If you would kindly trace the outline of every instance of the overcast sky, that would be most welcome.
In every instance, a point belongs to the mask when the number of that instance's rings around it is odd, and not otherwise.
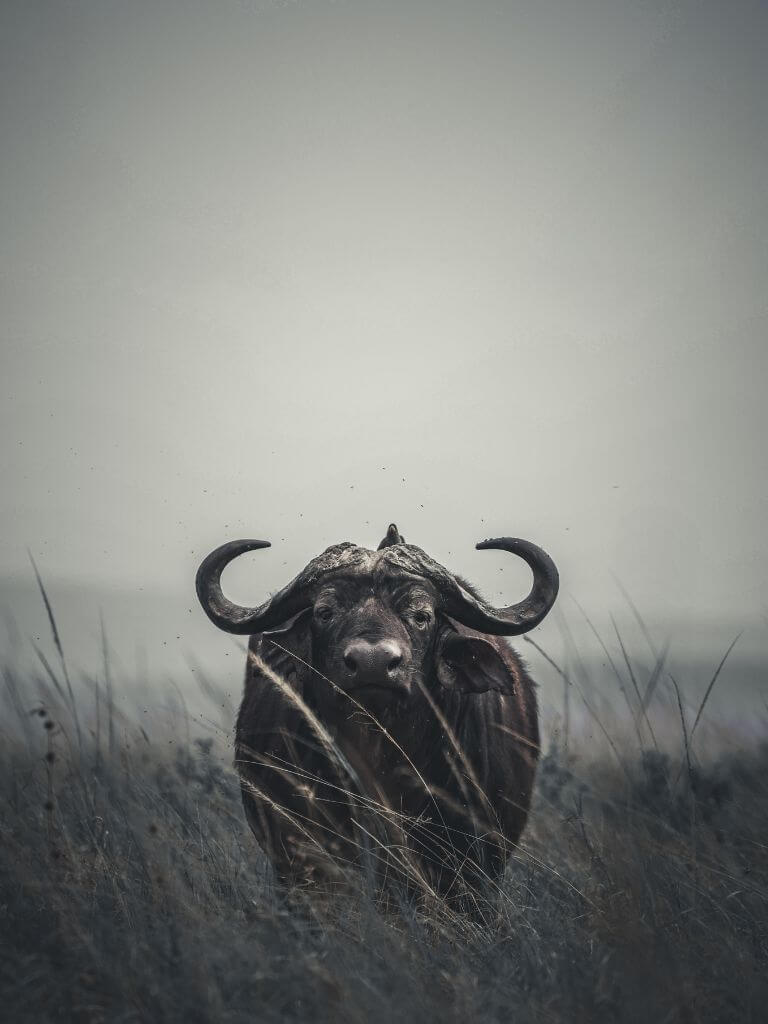
[[[526,572],[472,546],[485,536],[522,535],[545,546],[561,566],[564,595],[594,609],[615,605],[617,576],[649,618],[741,621],[766,629],[768,486],[765,461],[768,195],[768,3],[605,0],[426,2],[166,2],[5,0],[0,6],[2,349],[0,392],[0,576],[29,579],[28,545],[50,578],[129,591],[161,590],[186,607],[199,558],[223,540],[254,535],[275,543],[227,575],[234,598],[259,602],[328,544],[348,538],[374,547],[391,519],[413,541],[508,604],[527,588]]]

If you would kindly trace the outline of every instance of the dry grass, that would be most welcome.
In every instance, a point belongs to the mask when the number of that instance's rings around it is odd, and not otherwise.
[[[70,683],[59,644],[60,666],[46,662],[39,674],[6,669],[3,701],[0,800],[0,1004],[8,1021],[401,1021],[763,1021],[768,1000],[768,743],[743,750],[737,735],[717,760],[699,760],[687,720],[702,722],[671,684],[650,678],[663,712],[683,724],[678,748],[659,749],[648,712],[648,689],[632,679],[625,737],[585,698],[589,719],[599,723],[600,744],[590,747],[572,715],[567,753],[552,746],[541,765],[532,822],[507,872],[499,898],[469,918],[425,898],[415,904],[390,893],[385,904],[361,879],[353,891],[310,903],[301,892],[285,900],[244,822],[237,783],[230,769],[231,737],[215,729],[205,734],[176,697],[176,715],[150,724],[120,718],[105,679]]]

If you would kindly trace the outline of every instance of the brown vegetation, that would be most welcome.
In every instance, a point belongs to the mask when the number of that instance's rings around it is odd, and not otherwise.
[[[606,720],[591,743],[572,720],[568,751],[551,744],[542,761],[529,828],[508,867],[499,895],[471,917],[453,912],[444,901],[389,896],[385,904],[362,872],[354,889],[332,899],[307,901],[301,890],[284,900],[244,821],[226,729],[205,728],[177,702],[175,718],[135,722],[119,716],[101,681],[85,701],[78,680],[70,687],[51,664],[39,675],[6,667],[3,696],[0,804],[0,987],[4,1019],[11,1021],[391,1021],[762,1021],[768,993],[768,743],[743,749],[738,735],[716,760],[705,758],[706,714],[690,742],[697,708],[688,709],[667,678],[657,685],[658,714],[688,723],[678,749],[656,749],[645,724],[631,741]]]

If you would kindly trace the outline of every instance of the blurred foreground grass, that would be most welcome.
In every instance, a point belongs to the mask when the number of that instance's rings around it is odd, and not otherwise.
[[[71,685],[63,661],[54,668],[45,658],[40,673],[4,669],[0,807],[0,1014],[8,1022],[99,1021],[436,1021],[763,1021],[768,1019],[768,741],[742,748],[740,735],[720,736],[717,757],[707,758],[691,740],[693,717],[670,685],[660,711],[678,728],[679,742],[659,747],[641,702],[627,705],[627,729],[605,719],[590,705],[592,735],[570,722],[567,750],[551,743],[542,761],[532,819],[506,875],[502,897],[480,920],[468,920],[439,905],[381,907],[365,889],[316,904],[285,901],[244,822],[226,729],[204,731],[171,691],[163,724],[116,712],[107,665],[104,678]],[[212,708],[227,705],[211,684],[203,684]]]

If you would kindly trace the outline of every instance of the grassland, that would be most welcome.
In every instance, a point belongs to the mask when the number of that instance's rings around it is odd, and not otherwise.
[[[42,659],[39,673],[7,666],[4,673],[0,781],[0,1014],[8,1022],[263,1021],[419,1022],[514,1021],[762,1022],[768,1019],[768,743],[720,735],[717,756],[707,755],[706,722],[661,672],[628,698],[624,723],[573,694],[566,749],[561,722],[550,722],[530,826],[508,869],[500,898],[470,919],[429,901],[382,904],[364,885],[331,900],[309,902],[301,892],[285,899],[245,825],[236,781],[230,768],[231,737],[203,716],[192,718],[172,691],[166,699],[176,710],[159,718],[117,712],[109,678],[70,681],[63,662]],[[653,723],[673,723],[679,739],[660,744]],[[206,683],[212,713],[224,702]],[[652,683],[654,720],[643,708]]]

